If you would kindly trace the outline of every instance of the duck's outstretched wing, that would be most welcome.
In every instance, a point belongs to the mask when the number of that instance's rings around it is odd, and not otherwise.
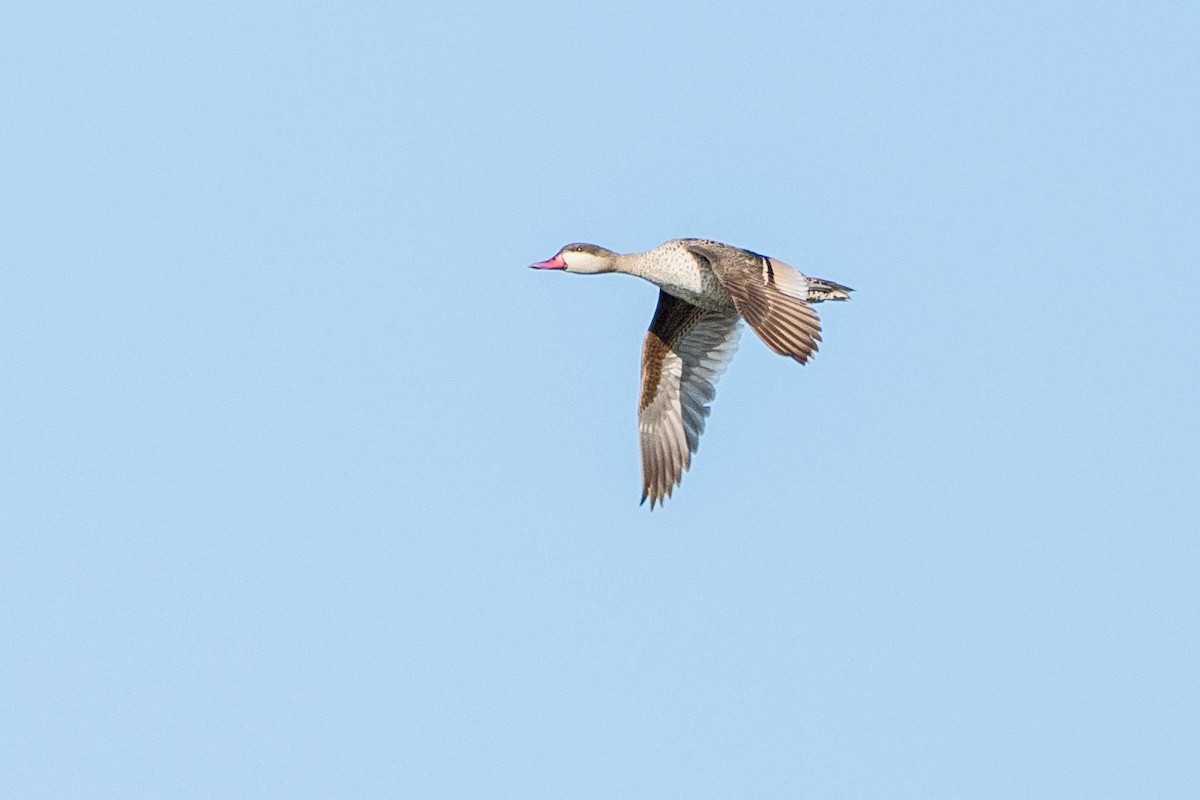
[[[735,310],[707,311],[660,290],[659,302],[643,345],[641,392],[639,403],[639,433],[643,475],[643,503],[650,498],[652,508],[669,496],[690,464],[691,455],[696,451],[715,392],[715,385],[737,346],[740,334],[739,315]]]
[[[732,298],[737,309],[760,338],[775,352],[792,358],[803,364],[816,352],[821,339],[819,317],[809,302],[826,298],[815,296],[809,278],[781,261],[752,252],[701,241],[687,244],[694,257],[703,260]],[[713,250],[714,246],[723,248],[731,255],[722,258],[722,251]],[[848,296],[848,290],[838,284],[837,289],[844,290],[840,299]]]

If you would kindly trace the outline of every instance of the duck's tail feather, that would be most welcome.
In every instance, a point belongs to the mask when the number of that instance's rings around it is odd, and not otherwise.
[[[836,301],[848,300],[853,289],[829,280],[809,277],[807,299],[809,303],[821,302],[829,300]]]

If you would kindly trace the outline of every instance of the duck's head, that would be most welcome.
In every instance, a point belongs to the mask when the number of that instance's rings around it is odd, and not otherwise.
[[[597,245],[585,243],[573,243],[565,246],[549,260],[531,264],[531,268],[544,269],[556,269],[574,273],[589,274],[613,271],[613,263],[617,254]]]

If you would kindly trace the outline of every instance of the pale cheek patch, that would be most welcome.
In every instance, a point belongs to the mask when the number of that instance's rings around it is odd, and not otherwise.
[[[564,258],[572,271],[585,272],[591,272],[598,271],[602,266],[603,260],[592,254],[580,252],[574,252],[565,254]]]

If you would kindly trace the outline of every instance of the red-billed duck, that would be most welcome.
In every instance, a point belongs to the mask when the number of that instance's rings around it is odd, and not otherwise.
[[[645,252],[620,254],[589,243],[568,244],[550,259],[530,265],[534,268],[588,274],[619,272],[641,277],[660,287],[659,302],[643,344],[639,423],[643,484],[642,504],[649,497],[652,509],[672,494],[696,451],[718,380],[737,346],[743,317],[768,347],[803,364],[816,352],[821,339],[819,319],[811,303],[849,299],[850,289],[835,282],[809,277],[779,260],[714,241],[699,239],[674,239]]]

